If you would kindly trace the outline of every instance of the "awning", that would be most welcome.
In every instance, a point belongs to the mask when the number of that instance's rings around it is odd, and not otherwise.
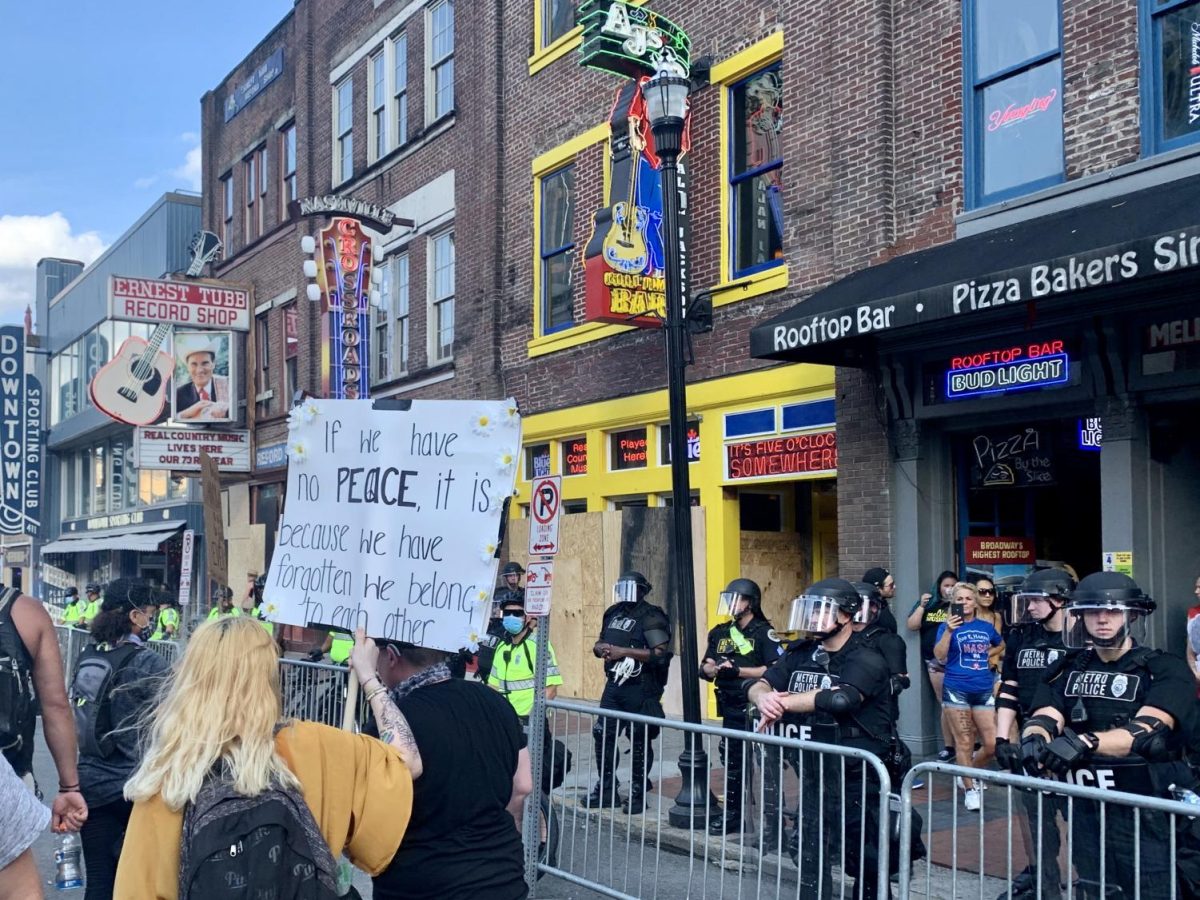
[[[161,543],[175,535],[183,526],[181,522],[173,524],[155,523],[151,528],[147,526],[131,526],[125,529],[116,529],[100,534],[87,534],[77,537],[63,538],[46,544],[41,547],[41,554],[56,553],[76,553],[109,550],[123,550],[151,552],[157,550]]]
[[[932,332],[950,327],[996,330],[1005,320],[1018,321],[1030,313],[1032,304],[1061,303],[1065,298],[1085,294],[1090,299],[1146,291],[1147,283],[1166,287],[1200,282],[1200,175],[1030,220],[874,265],[845,277],[750,331],[750,348],[752,357],[861,366],[874,358],[880,339],[893,341],[922,330]]]

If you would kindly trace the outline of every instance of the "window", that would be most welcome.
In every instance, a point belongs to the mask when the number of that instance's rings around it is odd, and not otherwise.
[[[430,240],[430,284],[431,288],[430,341],[429,359],[433,362],[442,362],[452,357],[454,336],[455,244],[453,231],[433,236]]]
[[[970,206],[981,206],[1063,181],[1064,176],[1062,102],[1061,36],[1059,0],[974,0],[966,5],[964,66],[965,72],[967,201]]]
[[[452,112],[454,108],[454,12],[452,0],[442,0],[427,9],[427,26],[428,64],[426,118],[428,122],[433,122]]]
[[[299,347],[298,324],[298,306],[293,303],[283,308],[284,334],[284,356],[286,388],[285,404],[290,407],[299,388],[298,379],[298,351]]]
[[[1191,144],[1200,138],[1200,3],[1195,0],[1142,0],[1142,18],[1138,29],[1147,39],[1143,41],[1142,70],[1142,96],[1144,153],[1151,154]]]
[[[615,471],[646,467],[648,455],[647,430],[645,427],[610,433],[610,459],[611,469]]]
[[[393,40],[393,118],[396,130],[395,137],[396,145],[401,146],[408,141],[408,42],[407,33],[400,33]]]
[[[255,319],[257,362],[256,393],[260,398],[271,388],[270,372],[271,356],[269,338],[269,327],[268,314],[264,313]],[[268,410],[270,406],[269,398],[263,398],[263,403]]]
[[[255,209],[255,201],[258,195],[258,184],[256,174],[256,154],[251,153],[243,162],[245,194],[245,207],[243,227],[244,242],[248,243],[254,240],[257,236],[258,217]]]
[[[221,234],[221,239],[226,259],[231,249],[233,212],[234,208],[234,189],[232,171],[221,178],[223,202],[223,214]]]
[[[732,232],[732,271],[735,278],[783,263],[783,166],[781,133],[784,115],[782,104],[782,67],[777,63],[751,75],[731,87],[730,94],[731,148],[729,173]]]
[[[166,470],[139,470],[138,476],[139,494],[140,505],[146,506],[163,502],[167,499],[169,474]]]
[[[353,77],[347,77],[335,89],[336,142],[334,164],[334,175],[335,183],[347,182],[353,175]]]
[[[391,301],[392,290],[391,279],[392,275],[390,262],[379,263],[382,276],[380,284],[381,303],[379,307],[371,307],[372,327],[370,354],[370,381],[372,385],[390,380],[393,374],[391,369],[392,347],[391,322],[392,322]]]
[[[541,49],[549,46],[572,30],[575,25],[576,0],[539,0],[541,21],[540,23]]]
[[[390,279],[391,301],[389,305],[395,317],[394,332],[395,349],[393,357],[394,365],[394,374],[398,375],[407,372],[409,365],[409,313],[410,267],[407,253],[396,256],[392,263]]]
[[[258,220],[258,232],[260,236],[265,230],[265,218],[266,200],[268,189],[268,167],[267,148],[264,144],[257,152],[257,162],[259,177],[259,199],[257,212]]]
[[[544,443],[525,447],[525,476],[527,480],[550,475],[551,451],[550,444]]]
[[[297,162],[296,127],[294,123],[290,123],[280,133],[281,188],[281,219],[287,219],[289,215],[288,204],[298,198],[297,187]]]
[[[573,238],[574,168],[572,164],[540,178],[540,200],[539,217],[541,273],[540,282],[541,324],[544,335],[573,325],[573,302],[572,279],[575,244]]]
[[[383,157],[388,151],[389,134],[387,124],[387,74],[385,53],[381,50],[370,59],[369,70],[370,75],[369,86],[371,113],[369,124],[368,145],[371,149],[369,162],[373,162]]]

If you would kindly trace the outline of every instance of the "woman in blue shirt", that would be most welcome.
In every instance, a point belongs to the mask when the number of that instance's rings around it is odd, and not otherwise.
[[[938,631],[934,651],[934,656],[946,666],[942,702],[954,730],[956,762],[963,767],[985,768],[994,755],[996,734],[994,689],[995,675],[988,660],[994,648],[1003,648],[1003,639],[993,625],[976,617],[978,598],[975,586],[961,582],[954,585],[949,615]],[[966,779],[965,807],[969,810],[979,810],[981,803],[980,783],[973,779]],[[981,746],[973,755],[973,749],[977,738]]]

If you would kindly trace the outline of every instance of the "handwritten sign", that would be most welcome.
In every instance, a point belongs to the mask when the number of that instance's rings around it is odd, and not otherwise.
[[[304,626],[363,627],[369,635],[450,651],[473,645],[485,631],[497,564],[495,556],[502,508],[513,489],[521,435],[515,401],[412,401],[410,408],[381,408],[362,400],[312,400],[292,410],[289,426],[287,503],[264,591],[264,609],[273,621]]]
[[[972,488],[1034,487],[1055,484],[1054,449],[1052,440],[1038,428],[1030,426],[1005,432],[978,434],[970,441],[970,478]]]

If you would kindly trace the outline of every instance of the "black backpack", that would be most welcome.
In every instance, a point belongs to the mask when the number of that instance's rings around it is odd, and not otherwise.
[[[294,789],[274,784],[256,797],[237,795],[227,778],[216,772],[207,778],[195,800],[184,810],[180,863],[178,900],[206,900],[215,896],[270,897],[274,900],[334,900],[337,896],[337,865],[303,797]],[[358,896],[352,888],[350,896]]]
[[[18,634],[12,619],[11,608],[21,591],[6,587],[0,593],[0,750],[19,749],[36,715],[37,709],[32,674],[31,659]]]
[[[130,643],[120,643],[114,649],[102,651],[90,645],[80,656],[72,682],[70,696],[81,754],[102,757],[111,755],[114,748],[111,696],[117,673],[142,649],[141,645]]]

